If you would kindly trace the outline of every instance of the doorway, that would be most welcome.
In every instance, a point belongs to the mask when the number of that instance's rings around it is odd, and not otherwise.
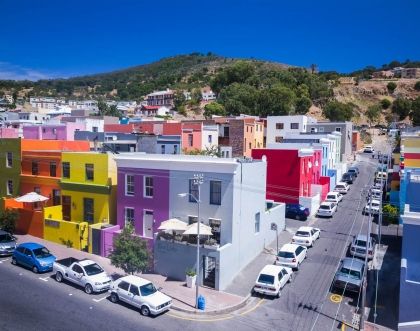
[[[215,288],[216,272],[216,258],[214,257],[207,256],[203,256],[203,285],[211,288]]]
[[[143,236],[147,238],[153,238],[153,222],[154,220],[153,215],[153,211],[146,210],[144,211],[143,220]]]
[[[71,219],[71,204],[72,206],[71,200],[71,196],[64,196],[63,194],[62,199],[62,208],[63,220],[68,221],[72,220]]]

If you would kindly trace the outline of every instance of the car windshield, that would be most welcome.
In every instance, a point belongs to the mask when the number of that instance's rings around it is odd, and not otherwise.
[[[147,296],[155,293],[157,290],[153,284],[152,283],[148,283],[148,284],[141,286],[140,287],[140,292],[142,296]]]
[[[38,248],[34,250],[33,249],[33,254],[34,254],[36,258],[45,258],[51,256],[51,255],[48,249],[44,247],[40,248]]]
[[[336,198],[336,196],[334,195],[327,195],[327,199],[330,199],[335,200]]]
[[[13,241],[13,237],[9,234],[1,234],[0,237],[0,243],[4,243]]]
[[[374,202],[372,202],[372,207],[379,207],[379,204]]]
[[[330,210],[330,206],[328,205],[322,205],[321,204],[320,209],[326,210]]]
[[[84,268],[88,276],[91,276],[99,274],[103,272],[104,271],[98,264],[94,263],[95,264],[89,264],[91,265],[84,266]]]
[[[354,169],[349,169],[348,172],[351,173],[356,172],[356,170]]]
[[[344,189],[344,186],[342,185],[337,185],[336,188],[339,189]]]
[[[270,275],[262,274],[260,274],[258,280],[259,283],[270,284],[274,284],[274,276]]]
[[[360,272],[355,270],[347,269],[349,268],[342,267],[340,271],[343,274],[347,275],[351,278],[358,279],[360,279]]]
[[[294,258],[294,254],[291,252],[280,251],[278,254],[279,257],[284,258]]]
[[[366,247],[366,241],[362,240],[356,240],[355,243],[356,246],[361,246]]]
[[[297,231],[296,234],[296,236],[303,237],[308,237],[310,236],[309,232],[301,231]]]

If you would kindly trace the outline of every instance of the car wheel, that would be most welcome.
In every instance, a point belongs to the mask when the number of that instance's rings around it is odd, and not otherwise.
[[[13,265],[17,265],[17,260],[13,257],[11,261],[11,262]]]
[[[34,267],[33,265],[32,270],[34,273],[38,273],[39,271],[37,267],[35,265]]]
[[[288,280],[289,283],[292,283],[293,281],[293,274],[291,274]],[[299,263],[298,266],[299,268]]]
[[[94,293],[93,292],[93,289],[91,285],[90,284],[86,284],[85,287],[85,293],[90,294]]]
[[[117,294],[115,293],[111,293],[110,299],[112,303],[117,303],[119,300],[119,298]]]
[[[141,309],[141,314],[144,316],[149,316],[150,314],[150,309],[146,306],[142,306]]]
[[[281,296],[281,291],[280,289],[276,295],[276,298],[280,298]]]
[[[302,218],[298,215],[296,215],[295,218],[296,220],[300,220]]]
[[[58,283],[62,282],[63,278],[63,277],[61,273],[62,272],[56,272],[55,278],[57,282],[60,282]]]

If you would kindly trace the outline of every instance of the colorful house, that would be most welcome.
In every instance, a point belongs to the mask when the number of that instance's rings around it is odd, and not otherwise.
[[[21,138],[5,138],[0,140],[0,197],[4,199],[4,198],[8,198],[18,196],[20,192],[20,185],[21,163]],[[0,209],[4,209],[4,203],[2,203]]]
[[[61,191],[61,205],[44,208],[44,238],[51,241],[68,245],[81,250],[97,253],[100,240],[96,231],[115,223],[116,201],[116,187],[117,173],[113,155],[109,153],[85,152],[64,152],[62,156],[62,175],[60,183]]]
[[[60,140],[73,141],[75,131],[85,130],[85,123],[75,123],[69,122],[65,124],[52,124],[32,125],[28,125],[23,127],[23,137],[26,139],[51,140]]]

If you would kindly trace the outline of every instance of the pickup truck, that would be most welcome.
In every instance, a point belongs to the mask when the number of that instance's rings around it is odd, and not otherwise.
[[[110,288],[112,280],[102,268],[94,261],[86,259],[79,260],[70,256],[69,258],[62,259],[54,262],[53,267],[53,271],[55,274],[55,278],[57,282],[62,282],[63,280],[67,280],[84,288],[84,290],[87,294],[91,294],[94,292],[99,292],[108,290]]]

